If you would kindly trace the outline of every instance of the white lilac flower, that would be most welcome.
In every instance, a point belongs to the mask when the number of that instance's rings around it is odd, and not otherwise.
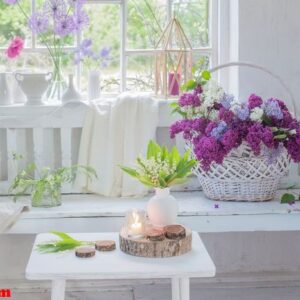
[[[262,118],[264,113],[263,109],[259,107],[255,107],[251,112],[250,114],[250,118],[253,122],[254,121],[262,122]]]

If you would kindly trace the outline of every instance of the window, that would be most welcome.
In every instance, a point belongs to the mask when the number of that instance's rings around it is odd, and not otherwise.
[[[154,49],[162,30],[174,14],[179,19],[193,47],[193,58],[195,62],[202,58],[209,64],[215,63],[216,53],[216,27],[212,21],[216,16],[217,8],[216,0],[87,0],[86,9],[90,18],[90,25],[77,36],[64,41],[64,46],[67,53],[71,53],[75,49],[82,39],[89,37],[99,47],[107,46],[111,48],[110,65],[106,68],[101,70],[102,88],[103,92],[114,93],[127,90],[154,91]],[[23,68],[37,68],[50,69],[52,66],[46,50],[40,43],[36,36],[28,30],[26,20],[15,6],[7,6],[1,0],[0,5],[0,38],[1,64],[13,70]],[[22,56],[15,63],[5,64],[4,51],[10,39],[18,34],[26,38],[26,48]],[[67,58],[62,62],[65,66],[64,73],[76,72],[78,85],[84,90],[87,84],[88,65],[82,64],[76,67]],[[27,13],[38,10],[44,0],[22,0],[22,4]]]

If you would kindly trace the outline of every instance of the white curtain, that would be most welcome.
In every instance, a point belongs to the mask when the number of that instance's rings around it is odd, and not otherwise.
[[[85,192],[91,192],[111,197],[120,196],[122,197],[142,195],[148,192],[146,188],[128,175],[122,172],[120,165],[132,166],[135,160],[138,155],[145,155],[148,142],[151,139],[155,139],[156,131],[158,124],[158,101],[146,95],[132,95],[125,93],[114,99],[97,101],[92,104],[86,115],[81,139],[78,164],[92,166],[97,171],[98,179],[88,183],[86,176],[78,175],[75,185]]]

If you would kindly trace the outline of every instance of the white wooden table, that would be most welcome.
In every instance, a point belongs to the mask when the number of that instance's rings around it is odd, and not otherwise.
[[[196,277],[215,277],[215,266],[198,234],[193,231],[193,240],[192,251],[182,256],[167,258],[148,258],[136,257],[125,254],[119,248],[118,233],[84,233],[70,234],[76,239],[89,241],[107,239],[115,240],[117,245],[117,250],[110,252],[100,252],[96,251],[96,257],[85,259],[75,257],[74,251],[54,254],[41,254],[35,250],[37,243],[56,239],[52,234],[39,234],[36,239],[33,248],[26,270],[26,278],[30,280],[52,280],[52,287],[51,300],[60,300],[64,299],[66,280],[93,280],[97,279],[101,280],[114,279],[140,279],[163,278],[171,278],[172,282],[172,300],[189,300],[189,278]]]

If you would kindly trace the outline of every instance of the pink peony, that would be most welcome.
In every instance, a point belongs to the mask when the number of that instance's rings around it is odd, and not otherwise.
[[[15,37],[11,42],[7,50],[6,49],[6,54],[8,58],[12,59],[18,57],[22,51],[24,47],[24,40],[20,37]]]

